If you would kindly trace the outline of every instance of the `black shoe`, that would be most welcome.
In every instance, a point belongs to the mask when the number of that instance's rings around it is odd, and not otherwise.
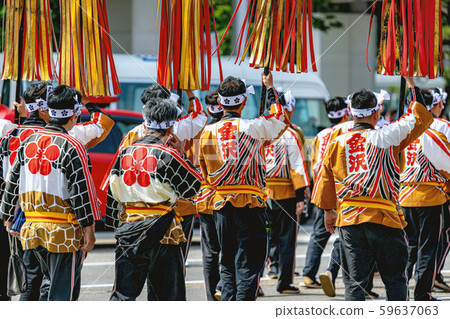
[[[257,296],[260,297],[264,296],[265,294],[262,289],[261,286],[260,286],[258,290],[258,292]]]
[[[366,291],[365,293],[365,297],[368,299],[375,299],[379,298],[379,294],[376,293],[372,291]]]
[[[438,274],[435,279],[434,286],[435,287],[445,291],[450,291],[450,286],[446,283],[445,282],[443,277],[442,274]]]
[[[282,288],[278,288],[277,291],[281,294],[298,294],[300,293],[300,289],[292,285],[287,286]]]

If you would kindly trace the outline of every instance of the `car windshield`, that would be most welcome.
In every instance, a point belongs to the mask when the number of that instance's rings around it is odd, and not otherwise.
[[[136,126],[142,123],[142,119],[138,117],[125,116],[121,115],[107,115],[116,122],[108,135],[105,140],[100,143],[94,147],[90,148],[88,152],[97,153],[115,153],[117,150],[124,135]],[[81,122],[84,123],[90,120],[90,114],[82,114],[81,117]]]

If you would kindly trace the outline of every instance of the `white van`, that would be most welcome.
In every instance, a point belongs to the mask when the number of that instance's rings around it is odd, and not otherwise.
[[[280,88],[284,91],[290,89],[297,100],[293,122],[302,128],[306,136],[311,137],[315,136],[319,130],[330,125],[325,109],[324,104],[330,97],[329,91],[318,75],[312,73],[298,74],[291,74],[280,72],[273,72],[275,88]],[[147,86],[156,82],[157,70],[157,57],[147,56],[115,54],[114,58],[122,92],[119,96],[117,104],[110,106],[113,108],[133,110],[138,111],[142,110],[142,103],[139,96]],[[247,103],[242,115],[245,118],[252,118],[258,115],[260,102],[261,88],[261,70],[250,69],[247,60],[240,65],[234,64],[234,57],[221,57],[224,78],[231,75],[246,80],[246,84],[255,86],[256,95],[249,95]],[[217,58],[212,58],[211,89],[215,89],[220,82],[220,78]],[[195,93],[202,101],[207,92],[197,91]]]

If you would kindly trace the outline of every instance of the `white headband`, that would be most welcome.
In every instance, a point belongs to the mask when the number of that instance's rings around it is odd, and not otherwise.
[[[389,95],[385,90],[381,90],[380,93],[373,92],[376,97],[377,101],[377,105],[375,107],[367,109],[358,109],[352,108],[351,103],[351,99],[352,95],[348,96],[346,101],[345,102],[350,106],[351,110],[352,116],[356,118],[361,118],[366,117],[371,115],[382,108],[383,102],[385,100],[390,100],[390,96]]]
[[[216,114],[222,112],[223,112],[223,108],[219,105],[207,105],[208,111],[212,114]]]
[[[436,90],[432,90],[433,102],[433,106],[441,102],[442,102],[442,108],[444,108],[444,105],[448,96],[447,92],[445,92],[441,89],[443,88],[438,88],[438,92],[434,91]]]
[[[80,103],[79,104],[78,99],[76,94],[73,98],[75,100],[75,104],[73,108],[74,109],[53,109],[49,108],[50,116],[56,118],[66,118],[70,117],[74,115],[80,116],[81,112],[81,107],[84,105]]]
[[[26,104],[26,106],[29,112],[31,112],[35,111],[39,109],[42,111],[44,111],[48,109],[47,101],[48,99],[49,93],[51,92],[52,88],[51,84],[47,86],[46,98],[45,100],[40,98],[35,100],[35,102],[33,103]]]
[[[254,88],[252,85],[247,88],[245,93],[239,95],[233,96],[223,96],[219,94],[219,100],[222,105],[231,106],[242,104],[247,97],[248,94],[255,94]]]
[[[349,109],[345,108],[337,111],[331,111],[328,113],[328,117],[332,119],[336,119],[341,118],[346,114],[348,113],[348,110]]]
[[[155,129],[168,129],[177,121],[162,121],[164,122],[150,121],[147,120],[143,123],[145,123],[146,128]]]
[[[292,112],[295,106],[296,101],[294,96],[293,95],[289,89],[288,91],[284,93],[284,97],[286,102],[285,106],[283,106],[287,111]]]

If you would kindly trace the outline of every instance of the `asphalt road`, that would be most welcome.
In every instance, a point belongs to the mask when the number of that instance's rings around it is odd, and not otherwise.
[[[82,286],[80,300],[91,301],[97,300],[102,301],[108,300],[113,286],[114,278],[114,239],[112,233],[108,232],[97,233],[97,243],[96,247],[87,257],[84,264],[82,274]],[[281,295],[276,290],[276,280],[272,280],[265,277],[260,281],[266,296],[258,298],[258,301],[276,300],[309,301],[335,301],[344,300],[344,287],[342,278],[338,278],[336,283],[337,295],[335,298],[330,298],[323,294],[322,289],[311,289],[302,287],[299,295]],[[206,301],[204,289],[200,247],[198,229],[196,229],[194,235],[194,240],[188,256],[188,263],[186,269],[186,277],[187,299],[190,301]],[[309,237],[312,227],[308,223],[300,229],[298,237],[298,244],[296,252],[296,271],[301,274],[304,266],[306,253]],[[323,254],[319,273],[325,270],[327,266],[330,253],[335,236],[332,236]],[[383,284],[379,276],[374,278],[374,291],[380,295],[379,300],[385,300],[385,293]],[[450,293],[436,290],[432,295],[442,300],[450,300]],[[450,283],[450,262],[448,258],[443,273],[447,283]],[[146,292],[145,287],[138,300],[146,301]],[[296,277],[293,284],[298,285],[302,281],[302,277]],[[413,296],[414,280],[410,281],[410,290],[411,296]]]

